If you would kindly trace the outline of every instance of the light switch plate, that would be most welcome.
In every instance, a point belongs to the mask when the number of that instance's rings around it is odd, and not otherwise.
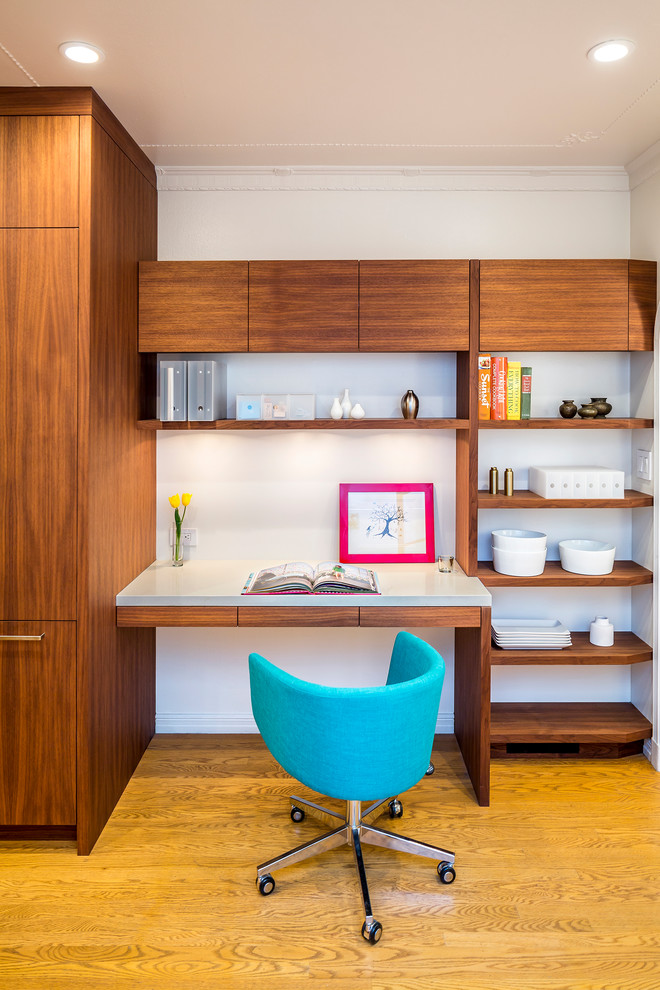
[[[636,451],[636,476],[640,479],[650,481],[652,480],[652,451],[638,448]]]

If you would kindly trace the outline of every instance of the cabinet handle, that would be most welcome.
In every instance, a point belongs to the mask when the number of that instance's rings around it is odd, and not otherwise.
[[[45,633],[37,635],[0,635],[0,641],[40,641],[45,637]]]

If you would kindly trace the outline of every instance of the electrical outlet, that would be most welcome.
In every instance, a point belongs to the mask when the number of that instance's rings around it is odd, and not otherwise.
[[[197,546],[197,528],[182,528],[181,532],[182,538],[182,542],[184,546],[195,547]],[[170,537],[169,541],[171,547],[174,542],[174,527],[170,527]]]
[[[636,451],[636,474],[639,479],[650,481],[652,480],[652,451],[638,448]]]

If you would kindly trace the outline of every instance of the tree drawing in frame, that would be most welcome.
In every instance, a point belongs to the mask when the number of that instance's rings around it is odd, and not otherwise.
[[[429,562],[435,560],[433,502],[433,485],[429,483],[399,483],[393,484],[340,484],[340,560],[346,562]]]
[[[397,539],[397,530],[406,520],[404,506],[393,503],[375,503],[371,512],[370,521],[366,531],[367,536]],[[381,525],[382,529],[378,530]]]

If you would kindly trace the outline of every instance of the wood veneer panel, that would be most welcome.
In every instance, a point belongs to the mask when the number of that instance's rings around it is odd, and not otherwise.
[[[629,336],[628,347],[630,351],[643,350],[653,350],[653,343],[654,325],[657,302],[657,262],[629,260]]]
[[[458,430],[467,428],[467,420],[419,418],[414,420],[396,419],[389,419],[337,420],[316,419],[312,420],[254,420],[182,421],[176,422],[151,419],[138,421],[138,428],[146,430],[246,430],[250,431],[261,430],[358,430],[402,430],[439,429]]]
[[[515,489],[512,496],[507,496],[500,490],[496,496],[487,491],[482,490],[478,491],[478,504],[480,509],[497,508],[512,508],[516,509],[531,508],[579,508],[596,509],[649,507],[653,505],[653,496],[645,493],[632,490],[625,490],[623,499],[547,499],[531,491]]]
[[[490,787],[490,667],[489,658],[491,619],[491,609],[484,606],[481,610],[481,626],[477,628],[457,628],[455,632],[455,663],[454,680],[455,702],[455,734],[479,804],[486,807],[489,803]]]
[[[3,529],[11,535],[11,546],[0,569],[0,615],[7,619],[72,619],[76,617],[76,403],[78,231],[69,229],[0,229],[0,333],[4,342],[0,359],[0,407],[5,428],[0,451],[0,488],[3,494]]]
[[[480,347],[482,351],[521,350],[572,351],[628,350],[628,261],[615,259],[595,260],[572,259],[566,260],[481,260],[481,306]]]
[[[24,623],[0,622],[0,635],[44,635],[43,639],[35,641],[0,641],[0,823],[4,826],[20,825],[37,826],[72,826],[76,820],[76,622],[40,622]]]
[[[359,623],[359,609],[355,607],[333,606],[327,607],[251,606],[253,607],[238,607],[238,626],[252,627],[357,627]]]
[[[526,420],[483,420],[478,423],[480,429],[507,429],[518,430],[522,429],[535,430],[545,429],[586,430],[632,430],[652,428],[654,423],[653,419],[641,418],[622,418],[598,417],[590,420],[577,418],[573,419],[564,419],[560,417],[538,418]]]
[[[441,260],[409,261],[390,260],[386,261],[361,261],[359,265],[359,349],[369,351],[448,351],[467,350],[469,337],[469,261]]]
[[[234,627],[238,624],[236,607],[192,606],[119,606],[116,610],[116,621],[118,627],[184,627],[205,626]]]
[[[652,660],[653,653],[652,648],[633,633],[628,631],[616,631],[613,646],[600,648],[590,643],[588,632],[571,632],[572,646],[561,650],[543,650],[539,649],[511,650],[502,649],[491,643],[491,665],[624,665]]]
[[[491,708],[491,741],[495,744],[511,742],[624,743],[651,737],[652,725],[635,706],[629,703],[610,703],[568,702],[564,703],[492,703]]]
[[[481,607],[460,606],[432,607],[414,607],[376,606],[374,607],[360,607],[359,625],[365,627],[409,627],[413,628],[428,627],[479,627],[481,619]]]
[[[115,595],[155,559],[155,435],[136,430],[140,373],[137,346],[137,261],[156,257],[156,189],[96,121],[89,116],[81,119],[81,220],[79,396],[80,417],[78,498],[80,509],[78,549],[79,636],[78,641],[78,851],[88,854],[155,730],[155,630],[116,628]]]
[[[358,347],[358,261],[250,261],[249,266],[249,350],[260,352],[315,352],[356,351]]]
[[[456,559],[465,572],[471,576],[476,573],[477,563],[478,506],[477,497],[478,473],[478,382],[480,265],[479,261],[470,261],[470,303],[469,351],[458,351],[456,368],[457,382],[457,400],[456,411],[458,416],[467,418],[466,429],[456,430],[456,489],[455,493],[456,507]]]
[[[0,116],[0,227],[76,227],[78,223],[78,118],[61,116]]]
[[[633,561],[615,560],[613,571],[605,575],[589,575],[577,574],[564,570],[558,560],[546,561],[543,574],[530,577],[518,577],[499,573],[494,570],[492,561],[479,561],[476,576],[488,587],[521,587],[525,586],[534,587],[592,587],[596,586],[627,587],[650,584],[654,581],[652,572]]]
[[[142,261],[139,267],[139,351],[246,352],[248,347],[248,263],[243,261]]]

